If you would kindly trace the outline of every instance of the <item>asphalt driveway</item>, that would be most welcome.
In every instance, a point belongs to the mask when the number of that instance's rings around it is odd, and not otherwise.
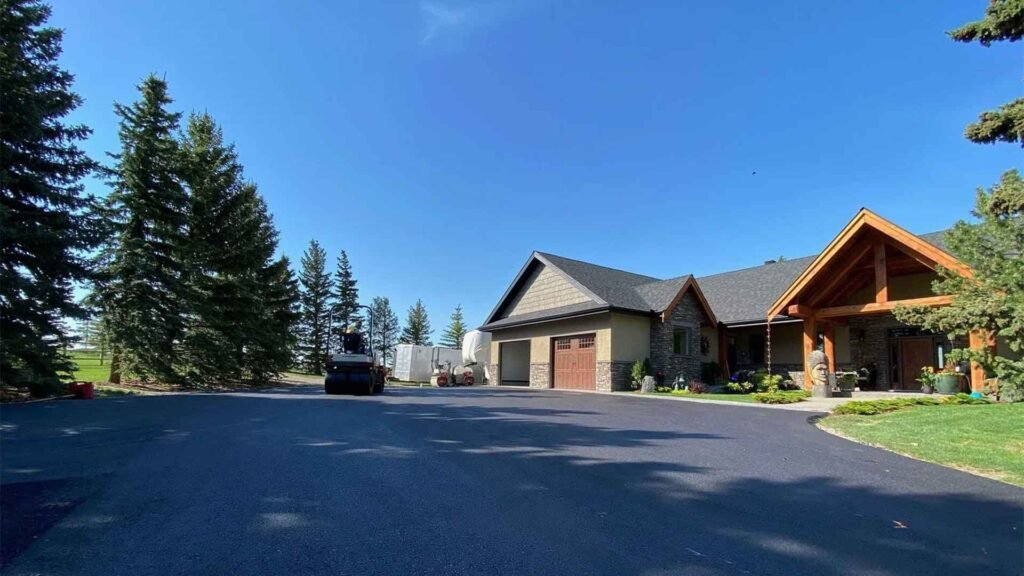
[[[1024,568],[1024,490],[854,444],[814,429],[806,413],[597,395],[509,389],[392,389],[376,397],[325,397],[316,386],[253,394],[142,397],[5,406],[0,414],[2,529],[0,560],[3,574],[143,575],[148,574],[781,574],[1019,574]]]

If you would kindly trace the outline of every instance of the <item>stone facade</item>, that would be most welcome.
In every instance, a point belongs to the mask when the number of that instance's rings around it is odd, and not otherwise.
[[[530,363],[529,386],[532,388],[551,388],[552,384],[551,379],[551,365],[547,363]]]
[[[487,382],[488,385],[498,385],[500,382],[499,364],[495,363],[489,363],[488,366],[488,372],[489,378]]]
[[[629,362],[597,362],[596,367],[596,390],[601,391],[620,391],[629,389],[628,388],[632,364]]]
[[[700,378],[701,368],[700,337],[700,325],[707,322],[706,316],[693,292],[688,291],[681,300],[668,320],[663,322],[659,316],[651,319],[650,345],[652,368],[656,371],[664,371],[666,384],[671,384],[679,375],[686,382]],[[690,328],[690,340],[689,354],[673,353],[674,328],[678,326]],[[628,371],[626,378],[628,383]]]

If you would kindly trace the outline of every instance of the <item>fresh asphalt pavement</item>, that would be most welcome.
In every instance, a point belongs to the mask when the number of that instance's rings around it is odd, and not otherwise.
[[[814,428],[807,413],[580,393],[488,388],[428,389],[390,388],[382,396],[326,397],[317,386],[302,386],[248,394],[205,394],[50,402],[3,407],[0,422],[2,521],[1,572],[12,575],[279,574],[779,574],[1020,574],[1024,565],[1024,490],[845,441]]]

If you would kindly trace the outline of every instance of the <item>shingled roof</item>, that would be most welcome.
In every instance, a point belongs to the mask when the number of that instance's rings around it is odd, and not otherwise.
[[[542,252],[535,252],[481,328],[487,330],[541,320],[554,319],[613,309],[646,313],[661,313],[674,304],[673,300],[689,280],[695,280],[696,288],[703,296],[717,320],[728,325],[759,322],[765,321],[766,310],[812,262],[816,256],[809,256],[696,278],[686,275],[665,280]],[[496,318],[503,306],[535,260],[553,267],[562,273],[573,283],[593,297],[592,301],[503,318]],[[924,240],[943,250],[946,230],[918,236]]]

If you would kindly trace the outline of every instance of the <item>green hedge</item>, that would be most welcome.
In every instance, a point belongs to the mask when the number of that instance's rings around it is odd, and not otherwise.
[[[758,402],[769,404],[788,404],[801,402],[811,395],[808,392],[800,390],[801,391],[780,391],[756,393],[751,396]]]

